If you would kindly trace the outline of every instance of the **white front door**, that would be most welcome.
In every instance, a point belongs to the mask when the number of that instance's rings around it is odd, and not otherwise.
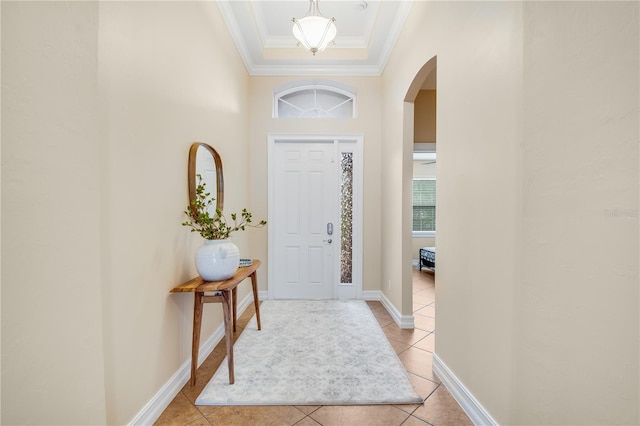
[[[299,136],[287,135],[279,136],[269,135],[269,297],[276,299],[333,299],[362,297],[362,278],[362,175],[361,156],[362,138],[358,136]]]
[[[275,176],[273,201],[277,209],[270,226],[274,226],[275,250],[273,264],[276,285],[274,298],[303,299],[334,298],[333,243],[333,235],[328,233],[334,221],[337,201],[334,167],[334,141],[320,141],[318,142],[276,142],[275,147]]]

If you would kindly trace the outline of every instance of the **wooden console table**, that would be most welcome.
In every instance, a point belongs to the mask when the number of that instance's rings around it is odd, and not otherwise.
[[[193,387],[196,383],[196,373],[198,361],[203,303],[222,303],[229,374],[229,383],[234,384],[233,343],[233,334],[236,330],[237,302],[237,285],[250,276],[252,287],[258,330],[261,330],[256,271],[261,264],[260,260],[252,259],[252,265],[239,268],[232,278],[222,281],[205,281],[199,276],[173,288],[170,293],[194,292],[194,312],[193,321],[192,344],[191,377],[190,383]],[[205,292],[217,292],[213,295],[205,295]]]

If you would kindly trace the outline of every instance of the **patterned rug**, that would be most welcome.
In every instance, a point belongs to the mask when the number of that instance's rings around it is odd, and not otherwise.
[[[234,345],[235,384],[229,385],[226,357],[197,400],[195,405],[340,405],[363,404],[409,404],[422,402],[410,383],[407,373],[366,303],[360,300],[295,301],[269,300],[261,304],[262,331],[258,331],[255,316],[251,320]]]

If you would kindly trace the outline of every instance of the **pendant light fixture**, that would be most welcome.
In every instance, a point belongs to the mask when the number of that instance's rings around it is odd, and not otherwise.
[[[336,27],[334,24],[335,20],[333,17],[329,19],[322,16],[318,7],[318,0],[310,0],[310,6],[306,16],[300,19],[293,17],[293,34],[299,42],[298,44],[311,51],[314,56],[317,52],[322,51],[333,42],[337,32]]]

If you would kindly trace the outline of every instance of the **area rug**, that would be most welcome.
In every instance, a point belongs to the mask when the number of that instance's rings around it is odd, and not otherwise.
[[[407,373],[366,303],[360,300],[295,301],[267,300],[260,305],[262,330],[258,332],[255,316],[250,321],[234,345],[235,384],[229,384],[226,358],[197,399],[195,405],[317,405],[404,404],[421,403],[422,400],[412,387]]]

